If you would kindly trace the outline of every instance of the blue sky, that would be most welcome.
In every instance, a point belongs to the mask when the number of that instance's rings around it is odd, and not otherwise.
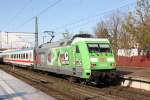
[[[48,9],[43,13],[39,15],[39,37],[44,36],[43,31],[49,30],[51,31],[55,31],[55,33],[57,37],[58,40],[61,36],[60,34],[66,30],[67,30],[74,34],[79,32],[80,31],[86,31],[92,33],[93,33],[95,27],[97,23],[103,19],[106,19],[108,14],[113,13],[109,11],[111,10],[115,11],[116,9],[126,12],[128,11],[128,7],[132,9],[135,5],[135,0],[62,0],[54,6]],[[1,0],[0,7],[1,16],[0,19],[0,31],[4,31],[19,32],[17,31],[26,32],[34,32],[34,21],[33,19],[29,21],[28,20],[34,16],[38,14],[44,9],[53,4],[58,0]],[[81,23],[70,24],[78,21],[82,19],[85,19],[82,21],[79,22]],[[27,21],[27,23],[23,25],[22,24]],[[93,16],[98,15],[95,17]],[[69,24],[71,25],[66,25]]]

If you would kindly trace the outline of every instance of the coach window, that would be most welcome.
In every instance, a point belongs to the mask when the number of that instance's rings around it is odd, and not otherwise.
[[[23,59],[23,54],[21,54],[21,59]]]
[[[28,53],[26,53],[26,59],[28,59]]]
[[[21,59],[23,59],[23,54],[21,54]]]
[[[25,59],[25,52],[23,55],[23,59]]]
[[[32,58],[32,54],[30,52],[30,58]]]

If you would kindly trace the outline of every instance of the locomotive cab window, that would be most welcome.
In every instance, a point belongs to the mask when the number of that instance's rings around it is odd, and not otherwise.
[[[80,53],[79,47],[77,45],[76,48],[76,53]]]
[[[100,50],[100,52],[111,52],[111,48],[110,48],[109,44],[99,44]]]
[[[100,52],[99,45],[95,43],[92,43],[87,45],[88,47],[89,52],[91,53],[96,52]]]
[[[88,47],[89,52],[92,53],[99,53],[97,52],[102,53],[106,53],[111,52],[111,48],[109,44],[99,43],[91,43],[87,45]]]

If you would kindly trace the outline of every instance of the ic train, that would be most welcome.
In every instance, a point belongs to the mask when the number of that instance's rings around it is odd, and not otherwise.
[[[112,48],[110,43],[108,39],[106,39],[100,38],[102,39],[95,38],[83,37],[79,35],[75,35],[72,39],[65,39],[57,42],[51,43],[47,43],[40,46],[38,48],[36,54],[34,48],[30,48],[18,50],[9,50],[5,51],[1,54],[3,58],[3,62],[14,65],[28,67],[32,67],[33,69],[46,71],[55,73],[72,77],[82,80],[87,81],[101,82],[99,81],[110,79],[115,77],[116,71],[115,60]]]

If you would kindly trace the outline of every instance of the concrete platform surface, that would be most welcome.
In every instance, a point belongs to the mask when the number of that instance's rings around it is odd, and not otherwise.
[[[146,68],[136,67],[119,67],[117,68],[120,74],[121,73],[124,77],[129,78],[130,77],[136,79],[140,79],[141,80],[150,82],[150,68]]]
[[[44,93],[39,90],[38,90],[26,83],[12,76],[1,70],[0,71],[0,100],[54,100],[56,99],[52,97],[47,95],[47,94]]]

